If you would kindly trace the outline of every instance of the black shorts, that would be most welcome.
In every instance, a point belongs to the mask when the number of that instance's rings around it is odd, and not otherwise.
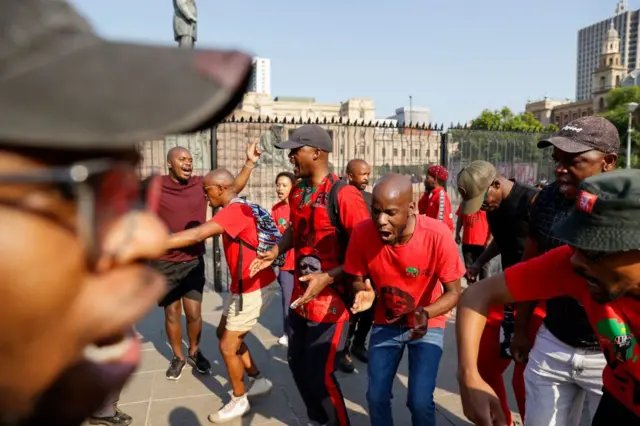
[[[205,264],[204,260],[201,256],[200,258],[185,262],[176,262],[159,260],[152,262],[152,266],[167,278],[168,293],[159,302],[159,306],[164,307],[184,298],[200,302],[202,301],[204,285],[205,285]]]

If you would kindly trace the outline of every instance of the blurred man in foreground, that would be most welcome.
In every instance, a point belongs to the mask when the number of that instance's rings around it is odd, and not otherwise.
[[[156,185],[150,183],[144,192],[134,166],[139,159],[134,143],[201,128],[221,118],[236,104],[249,77],[251,57],[240,53],[193,51],[106,42],[96,37],[86,22],[64,1],[6,0],[0,3],[0,72],[0,203],[0,231],[5,243],[0,245],[0,294],[5,305],[0,312],[0,424],[76,426],[103,405],[110,404],[135,368],[140,356],[140,344],[131,329],[166,291],[163,278],[145,265],[147,260],[157,257],[167,235],[166,227],[149,211],[157,206]],[[103,412],[95,424],[125,424],[132,420],[121,417],[114,407],[111,417]]]

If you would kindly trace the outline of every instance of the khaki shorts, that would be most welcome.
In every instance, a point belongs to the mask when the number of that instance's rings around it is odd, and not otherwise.
[[[249,332],[257,322],[260,316],[268,306],[271,301],[279,289],[279,286],[276,281],[259,290],[243,294],[243,309],[239,312],[239,294],[230,293],[225,302],[222,315],[227,317],[226,329],[230,331],[243,332]]]

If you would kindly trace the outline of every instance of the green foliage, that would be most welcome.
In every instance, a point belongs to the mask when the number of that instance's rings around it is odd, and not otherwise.
[[[515,115],[509,108],[505,107],[500,110],[493,111],[486,109],[475,119],[471,122],[472,128],[480,130],[494,130],[532,132],[541,132],[545,131],[552,132],[558,130],[555,125],[544,126],[530,113],[522,113]]]
[[[607,94],[605,110],[599,114],[613,123],[617,128],[620,135],[621,143],[621,149],[617,167],[625,167],[626,161],[626,149],[629,119],[628,104],[632,102],[640,103],[640,87],[634,86],[632,87],[624,87],[613,89]],[[632,167],[636,168],[640,168],[640,159],[638,153],[640,153],[640,136],[638,132],[638,121],[636,120],[635,128],[632,132]]]

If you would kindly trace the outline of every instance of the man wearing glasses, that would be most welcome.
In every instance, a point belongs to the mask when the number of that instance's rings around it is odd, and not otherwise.
[[[77,426],[119,392],[140,359],[140,344],[132,328],[165,293],[165,279],[145,264],[161,254],[168,232],[152,211],[157,205],[157,182],[150,182],[145,192],[136,173],[136,142],[207,127],[226,115],[237,104],[250,75],[251,57],[237,52],[203,51],[105,42],[95,35],[88,24],[65,1],[5,0],[0,3],[0,169],[0,293],[3,303],[0,316],[0,424]],[[91,420],[98,425],[126,425],[132,421],[114,410]]]
[[[493,165],[485,161],[474,161],[459,172],[457,179],[458,189],[463,199],[461,210],[462,214],[472,214],[482,210],[486,212],[490,231],[494,238],[487,248],[467,270],[467,277],[474,280],[484,265],[496,256],[501,255],[502,267],[507,268],[521,261],[524,252],[526,240],[529,234],[529,208],[538,191],[536,188],[514,182],[499,174]],[[478,364],[478,368],[484,380],[491,386],[500,399],[504,411],[511,426],[511,413],[508,406],[506,391],[502,375],[512,360],[509,349],[510,342],[514,329],[514,311],[511,305],[492,306],[483,335]],[[517,364],[518,368],[514,373],[513,384],[520,413],[524,413],[524,402],[525,394],[523,377],[524,365]],[[540,321],[542,314],[537,312]]]

